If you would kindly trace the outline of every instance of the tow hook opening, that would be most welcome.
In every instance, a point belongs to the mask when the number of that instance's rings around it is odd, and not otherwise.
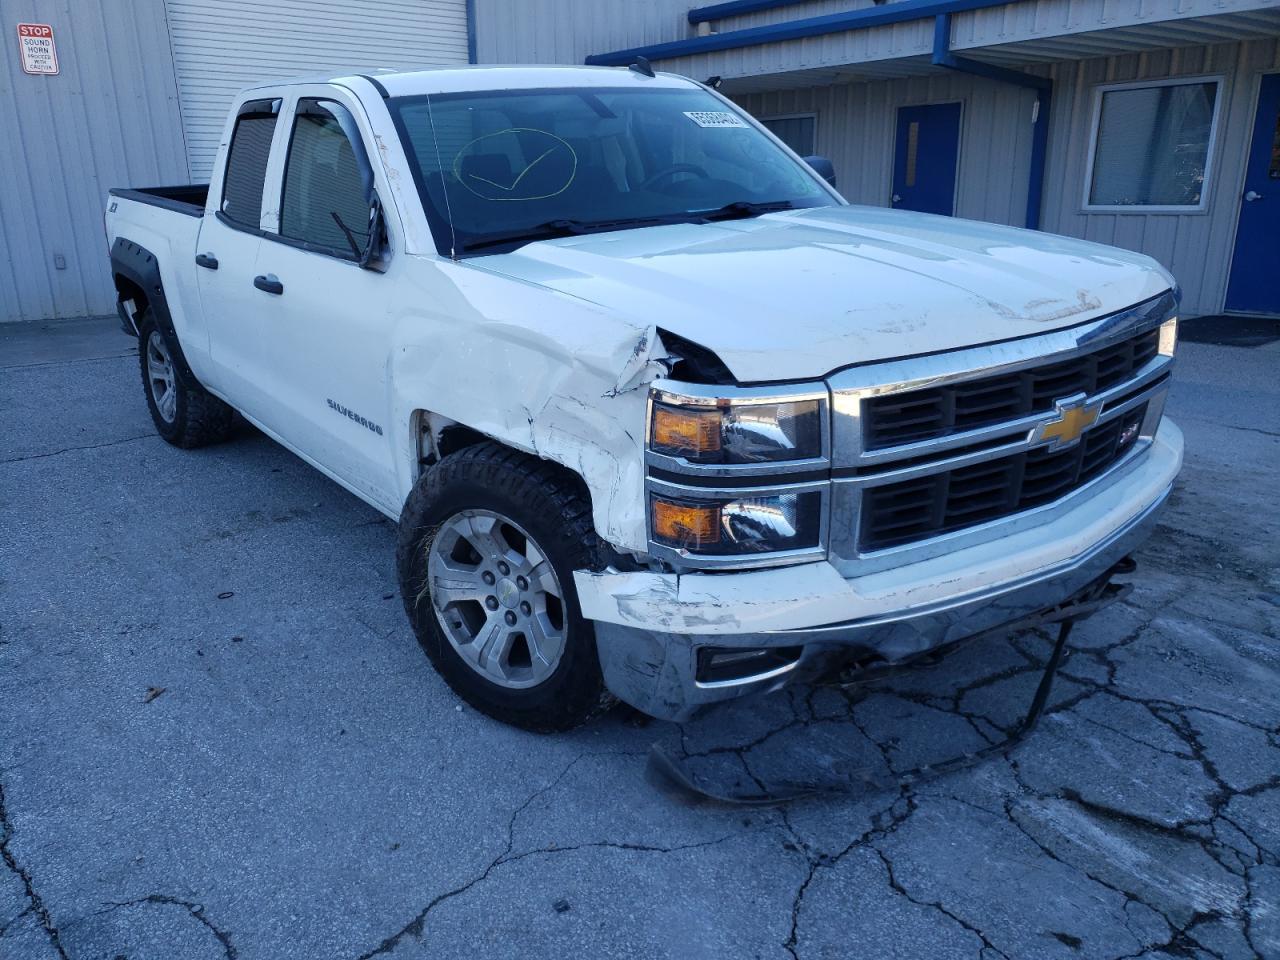
[[[794,666],[799,660],[803,652],[803,646],[793,646],[762,648],[740,648],[705,646],[697,650],[696,682],[701,685],[712,685],[746,683]]]

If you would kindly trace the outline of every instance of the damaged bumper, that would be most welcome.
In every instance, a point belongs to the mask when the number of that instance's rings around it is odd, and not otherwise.
[[[575,578],[584,617],[594,620],[601,667],[611,692],[644,712],[664,719],[683,720],[705,705],[753,693],[769,692],[851,658],[873,657],[895,662],[1022,618],[1060,602],[1100,576],[1149,536],[1181,464],[1183,445],[1180,430],[1166,420],[1143,457],[1104,487],[1046,523],[1013,532],[1008,536],[878,572],[845,578],[827,561],[774,569],[729,573],[578,572]]]

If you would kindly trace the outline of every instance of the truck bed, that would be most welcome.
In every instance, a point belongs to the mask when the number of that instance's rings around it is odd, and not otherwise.
[[[201,217],[204,213],[209,187],[208,183],[129,189],[123,188],[113,188],[109,190],[110,195],[156,206],[194,217]]]

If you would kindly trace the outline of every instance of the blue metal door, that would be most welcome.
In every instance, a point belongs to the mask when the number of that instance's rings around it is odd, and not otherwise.
[[[892,203],[894,208],[946,215],[953,215],[961,113],[961,103],[948,103],[898,108]]]
[[[1226,300],[1226,309],[1233,311],[1280,314],[1280,74],[1270,74],[1262,78],[1258,107],[1248,158],[1244,189],[1241,198],[1237,233]]]

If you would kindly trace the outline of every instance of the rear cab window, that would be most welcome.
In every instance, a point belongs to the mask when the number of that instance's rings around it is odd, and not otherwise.
[[[259,229],[265,180],[272,142],[281,101],[275,98],[247,102],[240,107],[233,131],[222,188],[222,195],[219,207],[220,214],[234,225],[255,230]]]

